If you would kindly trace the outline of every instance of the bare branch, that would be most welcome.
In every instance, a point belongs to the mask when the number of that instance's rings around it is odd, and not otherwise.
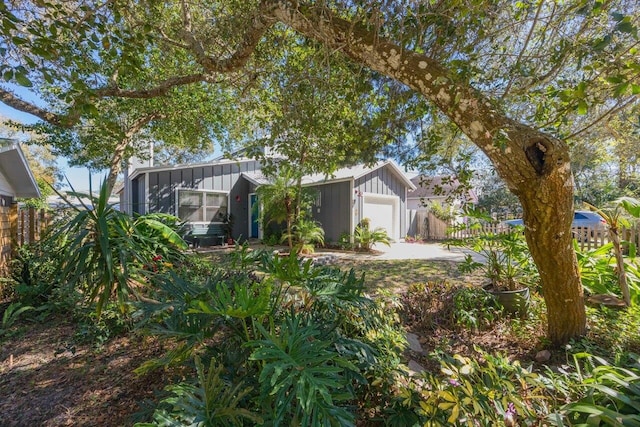
[[[635,97],[631,97],[624,102],[619,102],[612,108],[608,110],[588,125],[577,131],[565,138],[567,141],[575,137],[584,133],[603,120],[608,117],[625,108],[632,103],[635,99]]]
[[[539,16],[543,6],[544,2],[540,2],[535,15],[529,32],[528,33],[523,46],[517,58],[513,68],[517,71],[523,56],[527,48],[537,25]],[[513,83],[515,79],[514,75],[509,81],[507,85],[501,98],[504,99],[508,94]]]

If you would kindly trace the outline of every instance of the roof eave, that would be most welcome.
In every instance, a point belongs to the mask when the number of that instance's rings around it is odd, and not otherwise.
[[[16,197],[23,198],[40,198],[41,194],[35,178],[19,145],[15,143],[4,147],[0,147],[0,168],[6,173],[6,178],[14,191]]]

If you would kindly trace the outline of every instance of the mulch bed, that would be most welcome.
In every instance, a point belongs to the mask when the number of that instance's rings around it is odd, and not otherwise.
[[[166,379],[162,371],[140,376],[132,371],[146,361],[163,353],[161,346],[152,338],[132,336],[114,338],[97,352],[88,345],[75,345],[73,339],[75,327],[64,319],[57,318],[41,323],[19,325],[20,333],[13,337],[0,342],[0,387],[2,398],[0,402],[0,426],[118,426],[131,425],[130,416],[140,409],[138,403],[144,399],[153,397],[154,390],[163,389]]]

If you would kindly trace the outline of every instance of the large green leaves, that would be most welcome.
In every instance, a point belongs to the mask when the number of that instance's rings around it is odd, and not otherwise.
[[[153,423],[136,423],[137,427],[163,426],[168,427],[190,426],[197,427],[230,426],[241,426],[245,420],[257,424],[262,424],[263,420],[256,414],[242,407],[243,400],[251,391],[251,387],[245,387],[241,384],[231,385],[223,379],[224,367],[212,359],[207,370],[197,355],[195,361],[197,377],[197,384],[183,383],[169,386],[165,389],[170,392],[170,397],[161,400],[160,407],[153,413]]]
[[[262,327],[258,326],[264,339],[248,343],[254,350],[249,359],[264,363],[259,378],[264,406],[272,406],[272,422],[276,425],[299,423],[303,425],[354,425],[354,415],[336,403],[352,397],[349,382],[344,375],[345,370],[357,370],[354,365],[343,359],[336,357],[335,351],[329,350],[333,343],[303,316],[291,312],[279,326],[277,333],[270,333]]]
[[[123,311],[130,294],[138,292],[131,282],[142,280],[144,268],[161,260],[160,251],[169,262],[179,260],[186,245],[173,230],[156,219],[146,219],[142,217],[136,220],[108,204],[107,184],[103,183],[98,197],[87,195],[93,203],[89,207],[79,198],[80,207],[75,206],[71,199],[61,195],[68,204],[73,214],[62,220],[55,231],[48,238],[60,247],[59,261],[61,282],[84,292],[89,301],[95,301],[98,314],[109,300],[114,296]]]

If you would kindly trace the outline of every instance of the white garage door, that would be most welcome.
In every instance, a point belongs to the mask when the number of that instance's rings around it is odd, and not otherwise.
[[[365,194],[363,202],[363,218],[370,218],[370,227],[373,229],[379,227],[384,228],[391,239],[399,240],[399,198],[396,196],[390,196],[369,194]]]

